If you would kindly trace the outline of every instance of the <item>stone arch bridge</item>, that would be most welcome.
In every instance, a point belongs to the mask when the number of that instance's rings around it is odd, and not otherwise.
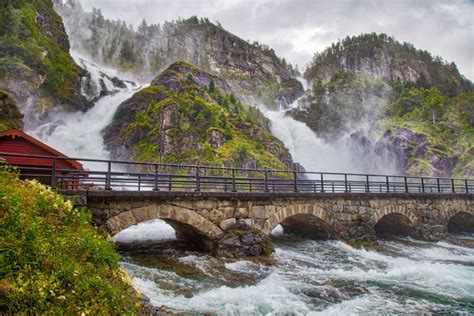
[[[215,242],[227,232],[238,227],[246,227],[269,236],[276,225],[281,225],[285,231],[320,239],[347,239],[389,234],[407,235],[426,240],[439,240],[446,236],[447,232],[474,231],[474,206],[472,194],[392,194],[360,193],[305,194],[224,193],[203,192],[103,191],[91,191],[76,197],[76,204],[85,206],[93,212],[93,224],[113,235],[133,225],[154,219],[162,219],[171,225],[176,231],[178,237],[194,241]]]

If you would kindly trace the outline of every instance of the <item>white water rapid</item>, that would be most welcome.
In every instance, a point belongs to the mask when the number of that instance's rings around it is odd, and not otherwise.
[[[434,243],[418,241],[407,238],[379,241],[379,245],[373,250],[356,249],[341,241],[311,241],[284,234],[277,227],[274,231],[273,243],[276,249],[272,266],[248,260],[225,262],[203,253],[174,249],[170,247],[158,252],[122,252],[122,267],[131,274],[134,285],[151,299],[151,304],[194,313],[209,313],[219,315],[351,315],[406,314],[456,314],[467,315],[474,310],[474,235],[451,235],[447,241]],[[165,224],[157,221],[121,232],[117,237],[120,241],[138,243],[140,239],[161,238],[168,239],[173,229]]]

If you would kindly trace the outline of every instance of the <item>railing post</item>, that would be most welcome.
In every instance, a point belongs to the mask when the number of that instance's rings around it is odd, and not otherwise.
[[[168,185],[168,190],[171,191],[172,191],[172,175],[170,174],[168,178],[169,178]]]
[[[138,178],[138,191],[141,191],[141,175],[139,175]]]
[[[409,193],[408,181],[406,176],[404,176],[404,180],[405,190],[406,193]]]
[[[466,193],[469,193],[469,190],[468,181],[469,180],[465,179],[465,187]]]
[[[293,171],[294,188],[294,192],[298,192],[297,177],[297,172],[295,171]]]
[[[252,180],[250,177],[249,182],[249,192],[252,192]]]
[[[57,162],[55,157],[52,162],[51,180],[51,185],[53,188],[56,187],[56,166]]]
[[[455,193],[455,188],[454,179],[451,179],[452,189],[452,193]]]
[[[235,170],[236,169],[232,168],[232,192],[237,192],[236,185]]]
[[[324,186],[324,182],[323,173],[320,174],[321,189],[321,193],[324,193],[325,191]]]
[[[154,189],[152,190],[157,191],[159,191],[158,174],[158,165],[156,164],[154,164]]]
[[[422,192],[425,193],[425,190],[424,179],[425,178],[421,177],[421,182]]]
[[[440,179],[438,177],[437,179],[437,185],[438,193],[441,193]]]
[[[264,178],[265,192],[269,192],[268,183],[268,170],[265,170],[264,173]]]
[[[200,192],[201,190],[200,173],[199,170],[199,166],[197,165],[195,168],[195,190],[196,192]]]
[[[106,182],[105,189],[107,190],[111,190],[111,168],[112,162],[110,161],[108,161],[107,171],[106,178]]]
[[[369,175],[366,175],[366,191],[367,193],[370,192],[370,186]]]
[[[388,194],[390,191],[390,189],[389,176],[386,176],[386,190]]]
[[[347,174],[344,174],[344,180],[345,188],[345,192],[348,192],[348,187]]]

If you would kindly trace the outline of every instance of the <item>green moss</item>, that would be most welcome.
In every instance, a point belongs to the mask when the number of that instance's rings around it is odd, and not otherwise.
[[[22,128],[23,124],[22,120],[23,116],[18,109],[12,97],[7,93],[0,89],[0,131],[12,128]]]
[[[61,19],[53,9],[51,2],[42,0],[33,2],[21,1],[12,2],[13,5],[8,5],[8,15],[0,14],[0,25],[9,25],[14,21],[19,25],[11,28],[3,27],[0,31],[0,45],[3,55],[0,64],[0,71],[6,75],[14,78],[31,76],[33,71],[38,75],[46,76],[42,88],[49,94],[64,100],[67,100],[75,96],[75,88],[80,70],[74,62],[67,50],[60,46],[59,40],[67,42],[67,36],[64,31]],[[46,24],[42,27],[39,23],[40,18]]]
[[[193,76],[210,77],[210,82],[216,82],[220,79],[201,71],[195,67],[186,63],[180,62],[171,66],[153,81],[152,85],[131,98],[138,103],[142,102],[141,96],[148,95],[144,100],[151,99],[156,101],[145,103],[142,111],[135,111],[135,120],[126,126],[122,127],[121,134],[125,140],[138,137],[139,141],[133,144],[134,159],[141,161],[147,160],[179,163],[220,164],[242,166],[251,161],[261,167],[285,169],[285,165],[281,162],[280,157],[288,156],[286,149],[264,127],[268,122],[258,110],[245,106],[232,94],[223,93],[216,85],[211,89],[207,86],[195,82]],[[213,148],[210,143],[212,132],[217,132],[221,134],[221,139],[224,143],[217,148]],[[161,82],[179,82],[179,91],[170,90]],[[268,151],[269,147],[279,150]]]
[[[34,181],[20,181],[15,173],[5,167],[0,167],[0,310],[7,314],[71,314],[139,314],[139,300],[126,277],[119,267],[119,257],[112,244],[91,226],[91,212],[73,209],[70,202],[66,202],[61,196],[45,186]]]
[[[347,244],[354,248],[360,249],[363,248],[369,249],[374,247],[377,243],[376,239],[363,239],[351,238],[345,240]]]
[[[273,252],[274,254],[275,250],[273,246],[269,243],[264,247],[264,255],[266,256],[270,256]]]
[[[245,234],[246,233],[242,230],[237,229],[233,229],[232,231],[231,229],[231,233],[238,237],[243,237]]]

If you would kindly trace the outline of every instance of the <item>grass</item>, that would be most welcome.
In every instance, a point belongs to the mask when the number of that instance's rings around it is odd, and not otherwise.
[[[126,276],[118,266],[119,258],[112,244],[92,227],[90,211],[73,209],[72,204],[46,186],[34,181],[24,181],[19,179],[16,173],[6,166],[0,166],[0,314],[59,314],[71,315],[80,314],[101,315],[118,314],[133,315],[139,312],[140,305],[137,295],[128,282]]]

